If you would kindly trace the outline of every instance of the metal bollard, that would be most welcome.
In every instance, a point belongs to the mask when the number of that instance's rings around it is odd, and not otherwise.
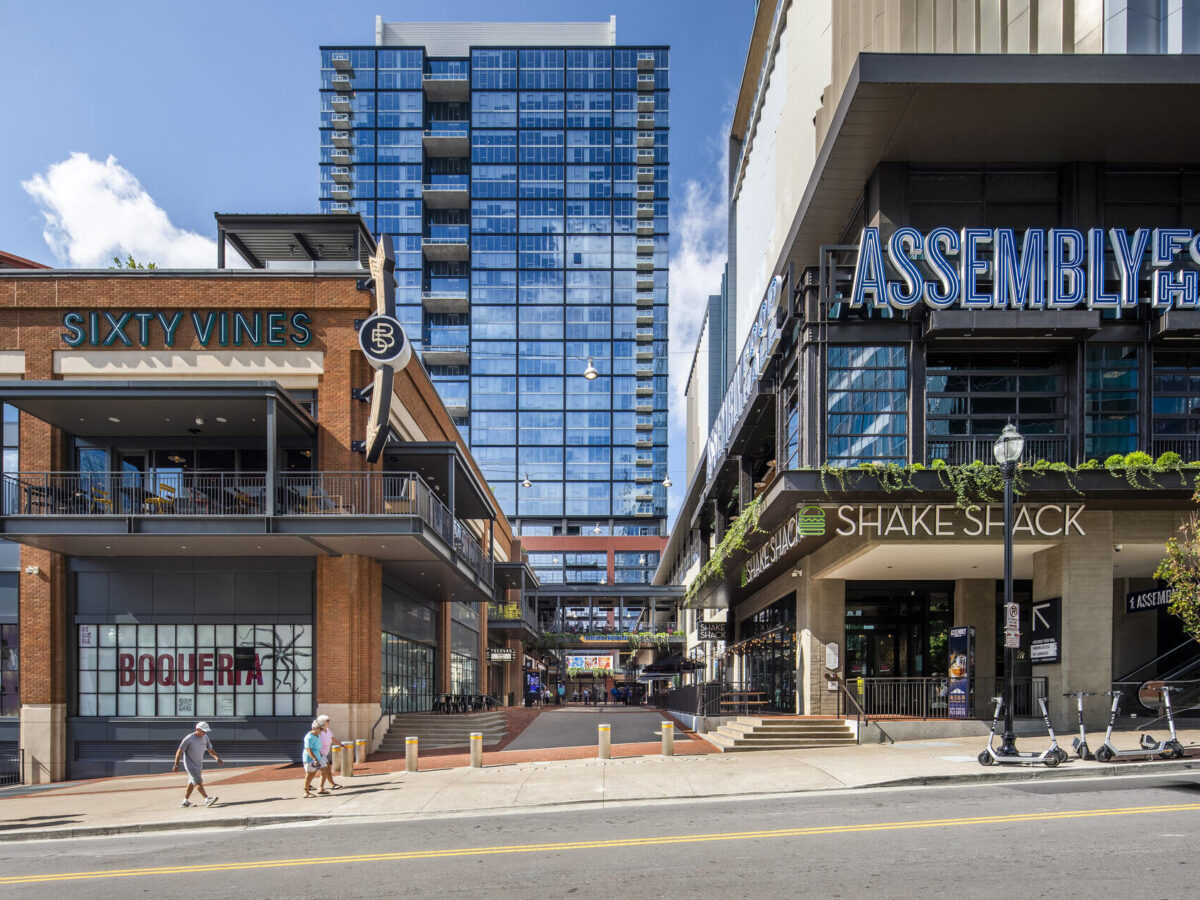
[[[611,738],[611,729],[609,724],[600,724],[598,727],[598,759],[606,760],[610,758]]]
[[[341,760],[341,774],[345,777],[353,777],[353,742],[344,742],[341,746],[342,751]]]
[[[418,737],[414,736],[410,736],[405,739],[406,772],[412,773],[418,771],[419,753]]]
[[[336,775],[340,773],[342,769],[342,749],[340,745],[335,743],[331,745],[330,757],[328,761],[331,767],[331,773]]]
[[[355,763],[365,763],[367,760],[367,741],[364,739],[359,739],[354,742],[355,746]]]
[[[661,724],[662,749],[661,752],[663,757],[669,757],[674,755],[674,722],[664,721]]]
[[[470,762],[469,764],[471,768],[482,768],[483,762],[483,734],[480,732],[472,732],[470,735]]]

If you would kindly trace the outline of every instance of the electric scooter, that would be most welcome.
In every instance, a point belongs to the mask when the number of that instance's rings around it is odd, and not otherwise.
[[[1173,758],[1178,759],[1184,757],[1184,748],[1177,738],[1170,695],[1181,688],[1164,685],[1160,690],[1165,704],[1170,733],[1170,737],[1163,741],[1156,741],[1151,735],[1145,734],[1141,735],[1139,748],[1120,750],[1114,747],[1111,740],[1113,731],[1118,715],[1123,692],[1119,690],[1106,691],[1104,695],[1113,697],[1110,719],[1103,743],[1095,752],[1095,758],[1101,762],[1107,762],[1115,758],[1128,758],[1145,757],[1158,755],[1164,758]]]
[[[1039,698],[1042,716],[1050,738],[1050,744],[1043,752],[1020,752],[1014,755],[999,754],[994,747],[994,737],[1004,702],[1003,697],[994,697],[995,711],[987,745],[978,755],[977,760],[981,765],[989,766],[993,764],[1008,765],[1033,765],[1041,763],[1048,767],[1055,767],[1069,758],[1067,753],[1059,747],[1049,716],[1045,699]]]
[[[1097,692],[1089,691],[1072,691],[1063,693],[1064,697],[1075,697],[1077,702],[1079,736],[1072,739],[1072,746],[1078,758],[1086,760],[1092,759],[1092,755],[1087,743],[1083,712],[1083,698],[1087,696],[1094,696]]]

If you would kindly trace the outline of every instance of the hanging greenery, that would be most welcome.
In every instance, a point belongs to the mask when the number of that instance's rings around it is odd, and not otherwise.
[[[762,509],[762,495],[749,503],[740,515],[730,521],[723,538],[687,589],[684,599],[691,599],[706,585],[723,577],[726,560],[734,551],[745,549],[747,536],[759,531],[758,524]]]

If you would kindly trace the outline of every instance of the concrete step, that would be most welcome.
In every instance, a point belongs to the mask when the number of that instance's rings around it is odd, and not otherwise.
[[[833,723],[826,725],[796,726],[765,728],[738,722],[730,722],[719,728],[739,734],[761,734],[802,736],[825,735],[841,735],[854,733],[846,726]]]
[[[849,742],[839,741],[835,742],[821,741],[804,742],[752,743],[734,739],[714,733],[710,733],[704,736],[722,752],[740,752],[760,750],[785,749],[814,749],[830,747],[846,746]]]
[[[746,716],[727,723],[705,736],[723,752],[772,749],[801,749],[853,745],[855,741],[854,733],[843,719],[770,718]]]

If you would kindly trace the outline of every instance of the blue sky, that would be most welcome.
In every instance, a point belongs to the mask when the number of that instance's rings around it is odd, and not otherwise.
[[[114,233],[148,231],[204,257],[207,245],[186,233],[214,236],[213,212],[313,212],[317,205],[318,45],[373,43],[375,14],[390,20],[604,20],[616,14],[618,43],[669,44],[672,48],[672,377],[686,375],[695,336],[695,312],[703,295],[716,289],[724,250],[723,159],[729,114],[740,77],[753,16],[752,0],[439,0],[435,2],[267,2],[214,0],[205,3],[0,0],[0,56],[10,77],[8,117],[0,149],[0,249],[51,264],[75,264],[101,253]],[[52,250],[43,237],[43,209],[56,192],[84,193],[97,185],[47,177],[48,171],[75,153],[117,162],[103,172],[103,190],[135,198],[118,222],[98,204],[73,211],[69,239]],[[671,478],[683,489],[682,437],[672,440]]]

